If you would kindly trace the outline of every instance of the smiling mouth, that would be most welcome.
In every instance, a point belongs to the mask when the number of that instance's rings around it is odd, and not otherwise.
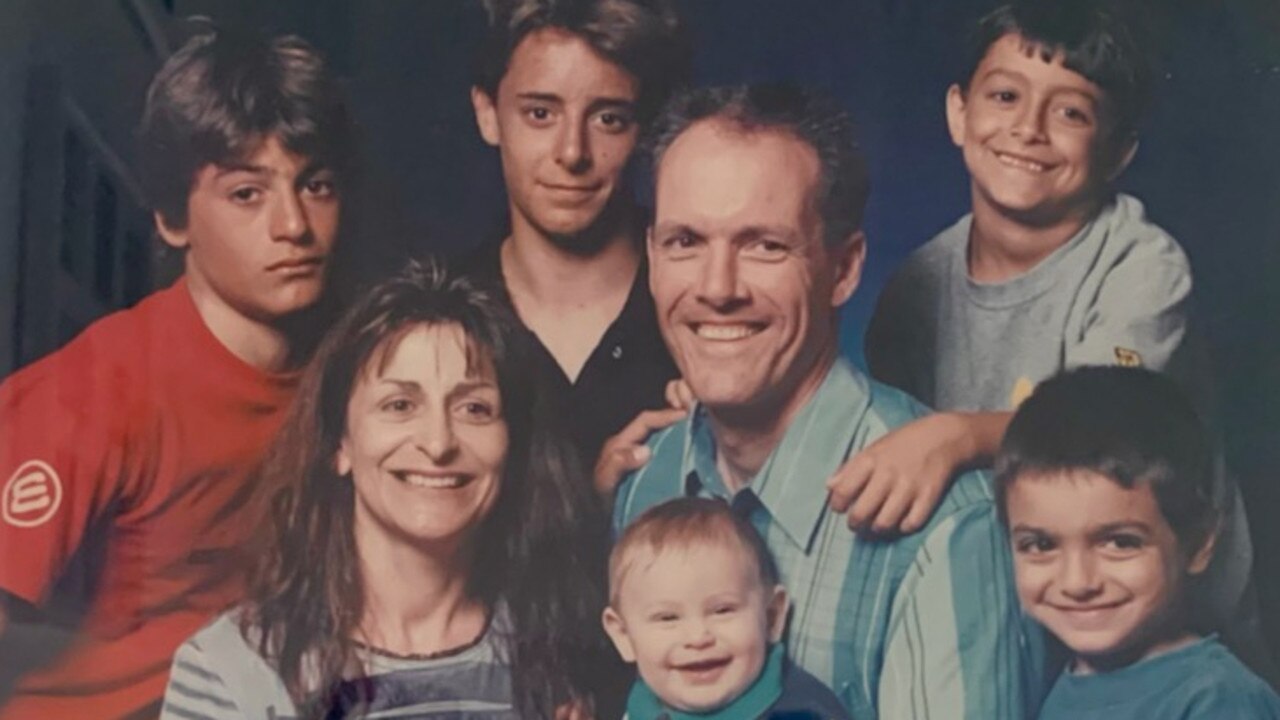
[[[601,186],[593,184],[584,186],[555,184],[551,183],[542,183],[543,187],[554,192],[573,195],[586,195],[591,194],[599,190]]]
[[[1007,166],[1035,173],[1042,173],[1048,170],[1049,166],[1043,163],[1027,158],[996,151],[995,156],[1001,163]]]
[[[676,670],[687,678],[695,682],[706,682],[716,679],[722,670],[731,663],[733,657],[725,657],[705,660],[674,666]]]
[[[461,488],[470,481],[471,476],[458,474],[445,475],[439,474],[427,474],[408,471],[393,471],[391,475],[401,482],[415,488],[434,489],[442,489],[447,490]]]
[[[741,340],[755,335],[763,331],[765,323],[693,323],[689,326],[699,338],[716,342],[729,342]]]

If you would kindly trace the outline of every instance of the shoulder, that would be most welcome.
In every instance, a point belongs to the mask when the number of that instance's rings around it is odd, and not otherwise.
[[[689,431],[689,419],[685,418],[651,435],[645,443],[652,452],[649,461],[641,468],[627,475],[617,488],[614,505],[614,531],[618,534],[637,516],[650,507],[683,494],[683,479],[680,474],[684,459],[685,441]]]
[[[1129,195],[1118,194],[1114,202],[1103,211],[1096,222],[1102,224],[1105,231],[1100,261],[1103,266],[1114,268],[1162,268],[1166,273],[1190,276],[1191,272],[1190,263],[1184,251],[1177,241],[1164,229],[1150,220],[1141,201]]]
[[[1182,717],[1191,718],[1247,717],[1254,718],[1280,719],[1280,698],[1273,689],[1235,658],[1228,649],[1216,640],[1206,640],[1196,654],[1195,662],[1182,665],[1188,670],[1170,684],[1174,695],[1182,695],[1181,703],[1186,709]]]
[[[939,233],[923,245],[914,250],[892,275],[881,298],[880,305],[896,305],[904,302],[906,298],[934,292],[941,280],[952,271],[956,254],[962,252],[967,240],[971,217],[967,215]]]

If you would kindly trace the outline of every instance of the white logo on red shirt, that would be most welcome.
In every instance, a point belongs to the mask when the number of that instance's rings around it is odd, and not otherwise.
[[[16,527],[35,527],[47,522],[57,510],[62,499],[61,481],[56,472],[45,461],[31,460],[20,465],[4,486],[2,508],[3,520]]]

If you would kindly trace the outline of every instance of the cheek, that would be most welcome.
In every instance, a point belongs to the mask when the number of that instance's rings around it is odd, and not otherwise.
[[[1046,564],[1039,564],[1020,559],[1015,554],[1015,582],[1019,597],[1028,606],[1037,600],[1053,581],[1056,571],[1055,567],[1052,563]]]

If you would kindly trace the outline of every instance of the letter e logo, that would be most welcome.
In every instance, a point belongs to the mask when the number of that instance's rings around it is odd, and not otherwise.
[[[3,490],[2,507],[3,520],[16,527],[36,527],[46,522],[55,514],[62,500],[61,482],[56,472],[47,464],[38,460],[30,460],[20,465],[7,482]]]

